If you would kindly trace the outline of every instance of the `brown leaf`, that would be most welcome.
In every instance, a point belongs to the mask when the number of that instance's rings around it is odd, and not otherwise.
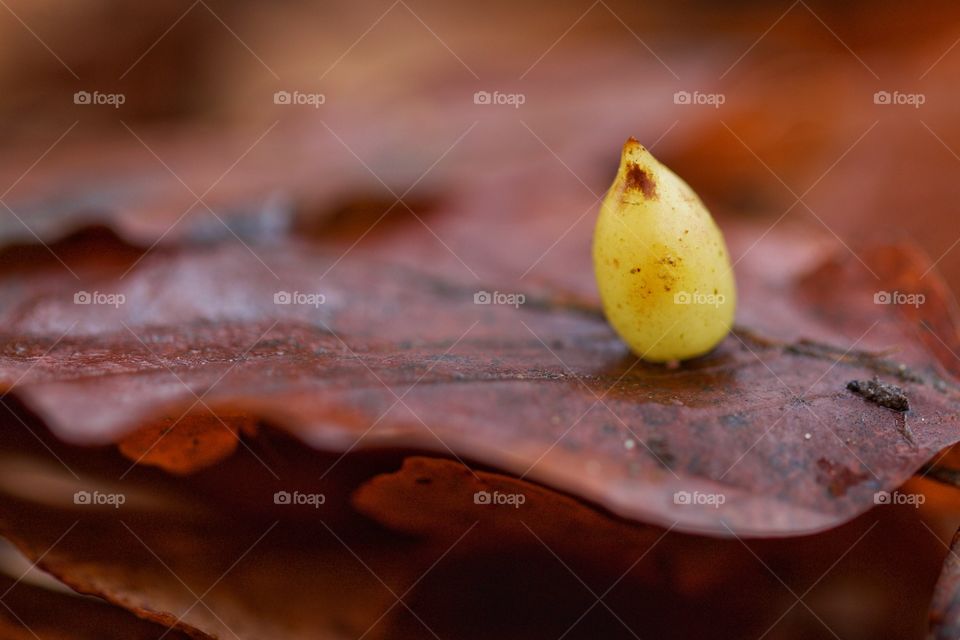
[[[319,483],[316,469],[329,467],[340,456],[325,456],[273,430],[261,430],[257,442],[282,465],[284,480],[274,481],[250,452],[243,450],[215,467],[184,478],[137,466],[119,484],[114,480],[131,466],[114,448],[71,447],[51,440],[47,450],[19,425],[4,420],[0,432],[0,529],[43,567],[71,586],[198,637],[358,638],[423,638],[427,625],[442,638],[555,638],[569,630],[568,638],[631,638],[627,627],[654,637],[757,637],[774,624],[784,637],[843,638],[912,637],[923,624],[928,592],[942,558],[940,545],[919,522],[916,508],[890,504],[822,535],[777,540],[718,540],[627,523],[568,496],[497,473],[474,471],[449,460],[351,454]],[[71,498],[76,487],[124,492],[128,500],[119,508],[76,505]],[[319,509],[274,504],[276,488],[322,491],[328,499]],[[520,507],[476,504],[472,491],[523,492],[527,499]],[[818,584],[806,599],[824,622],[810,615],[780,580],[791,586]],[[353,502],[389,528],[374,527],[349,507]],[[603,597],[616,616],[598,603],[591,591]],[[851,590],[864,595],[855,603],[848,600]],[[909,563],[896,550],[911,549]]]
[[[240,435],[255,436],[256,428],[254,421],[247,416],[218,415],[208,412],[196,414],[169,416],[155,423],[141,428],[120,440],[117,445],[121,453],[137,464],[154,465],[174,474],[187,474],[215,463],[234,452],[238,446]]]
[[[957,552],[960,548],[960,530],[953,538],[940,575],[936,585],[930,611],[931,640],[949,640],[960,636],[960,557]]]
[[[253,416],[281,426],[312,446],[332,451],[377,447],[425,449],[470,459],[577,494],[630,518],[719,535],[787,535],[833,527],[872,507],[874,492],[898,486],[937,451],[960,438],[956,422],[958,389],[943,366],[956,339],[947,296],[935,278],[919,279],[927,264],[911,251],[889,246],[860,253],[864,260],[788,234],[772,235],[780,245],[747,255],[737,268],[741,292],[740,328],[712,354],[673,370],[638,362],[611,331],[589,295],[575,294],[591,276],[587,256],[567,251],[569,288],[504,279],[484,287],[452,271],[442,245],[417,253],[416,269],[403,257],[416,250],[399,243],[415,231],[416,220],[395,227],[390,248],[382,240],[344,255],[338,244],[309,244],[290,239],[244,246],[234,242],[150,252],[132,268],[105,266],[96,254],[75,264],[85,291],[124,295],[123,305],[74,304],[77,280],[50,270],[3,279],[6,343],[0,366],[7,386],[64,441],[92,446],[125,440],[128,453],[138,428],[197,409],[221,415]],[[904,414],[869,402],[846,389],[849,381],[876,377],[904,388],[912,409]],[[432,220],[454,236],[473,231],[486,245],[488,220],[464,214]],[[886,289],[923,294],[927,302],[917,307],[874,304],[874,294]],[[474,305],[480,288],[524,294],[524,305]],[[723,503],[677,504],[676,493],[723,495]],[[298,300],[312,304],[274,304],[277,292],[324,295]],[[740,250],[758,230],[734,227],[728,235]],[[206,465],[229,452],[229,445],[199,457]],[[504,273],[495,253],[484,272]],[[531,221],[531,245],[546,231]],[[513,229],[513,237],[524,238],[526,225]],[[208,428],[234,430],[214,420]]]
[[[45,640],[155,640],[167,630],[162,626],[139,619],[127,611],[109,606],[102,602],[73,593],[61,586],[57,590],[44,585],[32,584],[30,578],[19,572],[17,580],[0,575],[0,593],[4,594],[4,605],[0,610],[0,636],[9,640],[34,640],[39,637]],[[188,636],[172,629],[166,636],[174,640],[185,640]]]
[[[339,516],[339,506],[355,483],[342,477],[364,472],[365,464],[357,460],[332,474],[321,487],[331,504],[323,509],[274,504],[273,494],[279,487],[308,490],[307,472],[298,481],[293,473],[285,473],[286,483],[275,487],[260,478],[264,471],[252,457],[235,456],[218,466],[216,477],[194,474],[188,480],[139,466],[127,475],[131,463],[112,448],[81,449],[52,442],[49,451],[14,423],[4,419],[0,480],[0,529],[29,559],[79,593],[95,595],[142,618],[197,638],[356,638],[370,629],[369,638],[384,638],[389,625],[373,625],[394,600],[390,592],[408,584],[435,559],[412,552],[396,554],[411,544],[394,538],[371,547],[384,536],[353,516]],[[333,460],[277,437],[273,441],[276,453],[292,468],[307,469],[310,462]],[[124,496],[122,506],[75,502],[75,491]],[[21,616],[32,610],[18,599],[10,603]],[[256,478],[254,485],[244,485],[244,478]]]

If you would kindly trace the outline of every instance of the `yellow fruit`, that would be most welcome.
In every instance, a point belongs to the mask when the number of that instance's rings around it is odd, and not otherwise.
[[[601,206],[593,241],[594,269],[606,317],[617,332],[637,355],[648,361],[661,362],[692,358],[709,352],[728,334],[733,324],[736,296],[734,277],[724,238],[701,200],[685,182],[657,160],[637,140],[630,138],[625,144],[617,175]]]

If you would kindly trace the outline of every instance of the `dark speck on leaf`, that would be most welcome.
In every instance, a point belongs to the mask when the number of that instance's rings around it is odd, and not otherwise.
[[[626,188],[628,189],[641,191],[646,198],[654,198],[656,195],[656,183],[651,175],[645,170],[635,163],[631,163],[627,165],[626,180]]]
[[[659,465],[665,468],[669,469],[673,467],[675,463],[675,457],[668,448],[667,444],[663,439],[657,438],[650,438],[646,443],[649,452]]]
[[[853,380],[847,383],[846,388],[851,391],[860,395],[867,401],[898,411],[907,411],[909,407],[908,399],[903,389],[892,384],[881,382],[877,377],[872,380]]]

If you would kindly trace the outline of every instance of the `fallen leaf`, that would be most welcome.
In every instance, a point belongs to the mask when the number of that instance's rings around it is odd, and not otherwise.
[[[931,640],[947,640],[960,637],[960,557],[957,552],[960,548],[960,530],[953,537],[943,565],[942,571],[936,585],[930,610]]]
[[[71,499],[76,487],[110,492],[129,463],[114,447],[80,447],[49,441],[49,451],[19,425],[5,417],[0,442],[0,530],[43,568],[81,592],[97,595],[136,614],[199,637],[265,638],[415,638],[433,631],[442,638],[555,638],[567,630],[569,638],[631,638],[631,628],[659,637],[674,632],[683,636],[754,637],[776,624],[784,634],[809,638],[833,638],[831,628],[853,640],[877,637],[885,631],[910,638],[923,624],[928,591],[903,586],[932,583],[942,558],[940,544],[920,525],[913,507],[892,504],[819,536],[766,540],[714,539],[628,523],[571,497],[525,481],[441,459],[351,454],[319,483],[315,471],[331,466],[340,456],[321,454],[273,429],[259,432],[258,456],[270,451],[285,475],[274,481],[251,452],[243,449],[216,466],[184,478],[136,465],[119,486],[128,499],[121,508],[76,505]],[[277,487],[305,492],[323,491],[327,499],[319,508],[274,503]],[[475,503],[473,491],[523,492],[527,499],[520,507]],[[824,622],[809,615],[782,584],[807,585],[822,578],[807,600]],[[854,604],[844,598],[852,590],[863,595]],[[375,525],[355,512],[353,505],[377,520]],[[895,550],[912,549],[908,563]],[[30,474],[24,457],[38,468]]]
[[[7,338],[0,363],[5,385],[67,443],[94,445],[143,439],[134,432],[163,419],[177,432],[177,417],[193,410],[255,418],[280,426],[312,446],[331,451],[384,447],[422,449],[472,460],[579,495],[628,518],[717,535],[790,535],[833,527],[874,506],[874,492],[896,488],[935,453],[960,438],[956,415],[960,393],[945,365],[956,340],[949,299],[935,278],[919,279],[927,264],[911,251],[893,247],[865,251],[856,259],[839,248],[812,266],[785,264],[767,271],[768,255],[749,256],[738,266],[742,300],[739,328],[713,353],[674,370],[638,362],[611,331],[591,298],[514,281],[485,288],[524,296],[522,305],[475,304],[477,289],[422,254],[423,269],[399,265],[390,251],[345,253],[324,245],[290,239],[247,246],[232,242],[148,252],[125,276],[122,264],[106,274],[96,254],[75,265],[89,294],[118,304],[74,304],[79,285],[70,275],[47,270],[0,279],[5,302],[0,312]],[[870,403],[846,389],[850,380],[878,377],[902,387],[912,409],[905,413]],[[923,306],[877,305],[873,296],[885,286],[926,296]],[[451,222],[480,232],[482,221],[461,215]],[[233,440],[233,429],[214,420],[206,426]],[[205,465],[230,452],[229,446],[202,457]],[[589,274],[586,255],[573,273]],[[277,304],[277,295],[293,297],[293,304]],[[784,257],[805,248],[784,246]],[[394,233],[409,234],[411,221]]]

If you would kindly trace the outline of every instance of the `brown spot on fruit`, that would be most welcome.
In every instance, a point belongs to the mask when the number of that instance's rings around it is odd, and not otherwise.
[[[629,190],[641,191],[646,198],[656,198],[656,182],[650,173],[635,163],[628,163],[626,174],[626,188]]]

